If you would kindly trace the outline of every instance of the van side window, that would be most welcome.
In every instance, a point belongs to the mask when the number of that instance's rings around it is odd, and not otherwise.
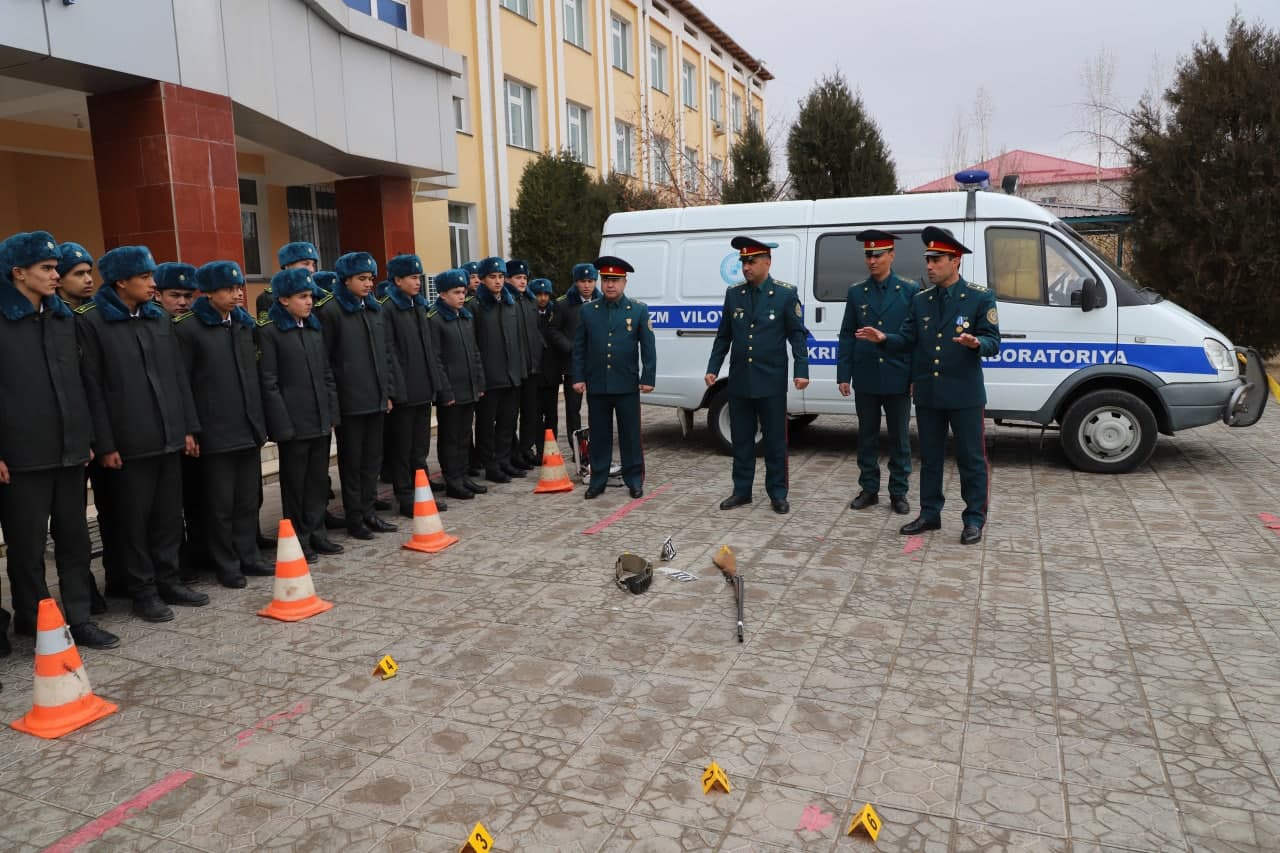
[[[815,249],[814,290],[815,298],[821,302],[844,302],[850,285],[864,281],[868,275],[864,254],[864,243],[855,237],[855,233],[825,233],[817,239]],[[894,260],[893,272],[904,279],[926,282],[922,250],[918,233],[891,229],[900,238]]]
[[[1044,236],[1046,277],[1048,284],[1048,302],[1049,306],[1079,307],[1080,294],[1084,281],[1093,275],[1079,258],[1054,236]],[[1105,296],[1105,288],[1099,292]]]
[[[1077,306],[1084,280],[1093,275],[1075,253],[1056,237],[1036,230],[1005,228],[991,228],[986,231],[987,265],[990,282],[1000,300],[1063,307]]]

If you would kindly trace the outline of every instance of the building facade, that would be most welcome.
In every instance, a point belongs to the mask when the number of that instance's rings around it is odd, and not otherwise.
[[[452,94],[452,128],[457,133],[458,183],[449,189],[421,191],[415,212],[419,252],[434,271],[478,257],[509,254],[509,222],[524,167],[541,153],[569,150],[598,177],[618,173],[669,195],[674,205],[707,203],[715,199],[729,168],[729,149],[749,121],[764,122],[765,85],[773,75],[692,3],[651,0],[446,0],[449,48],[462,55],[464,71]]]

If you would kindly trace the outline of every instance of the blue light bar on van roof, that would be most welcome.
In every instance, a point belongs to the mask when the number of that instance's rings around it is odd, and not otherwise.
[[[957,172],[954,176],[954,180],[959,184],[961,189],[990,189],[990,184],[989,180],[990,174],[985,170],[976,169]]]

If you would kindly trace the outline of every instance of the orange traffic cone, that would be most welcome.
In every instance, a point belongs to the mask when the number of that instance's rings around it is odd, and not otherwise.
[[[437,506],[425,470],[417,469],[415,477],[413,532],[411,538],[401,548],[428,553],[436,553],[458,542],[458,537],[445,533],[438,512]]]
[[[76,646],[60,610],[52,597],[41,600],[38,608],[33,704],[32,711],[10,725],[16,730],[44,738],[56,738],[118,711],[118,706],[101,699],[93,693]]]
[[[543,463],[540,469],[539,480],[533,493],[555,493],[573,491],[573,485],[569,478],[553,432],[549,428],[545,433],[543,456]]]
[[[258,611],[258,615],[283,621],[296,622],[330,610],[335,605],[319,598],[316,593],[306,560],[290,520],[282,519],[279,526],[276,569],[272,602],[265,608]]]

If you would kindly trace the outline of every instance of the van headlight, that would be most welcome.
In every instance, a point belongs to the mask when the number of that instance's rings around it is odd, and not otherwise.
[[[1203,349],[1210,364],[1218,371],[1236,372],[1235,361],[1231,351],[1222,343],[1215,339],[1205,338],[1203,342]]]

